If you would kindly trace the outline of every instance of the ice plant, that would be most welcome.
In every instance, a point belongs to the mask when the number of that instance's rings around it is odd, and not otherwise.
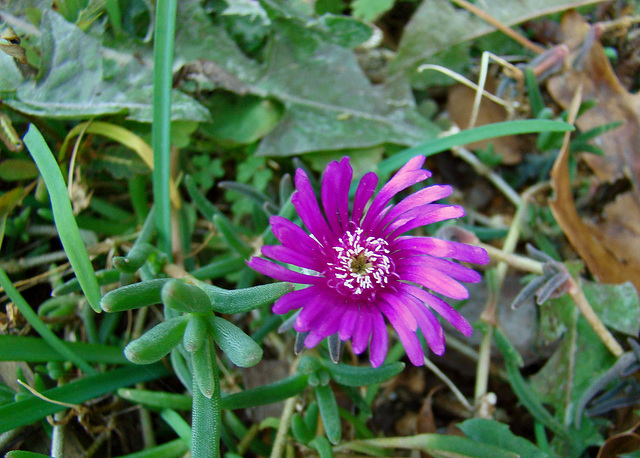
[[[379,178],[372,172],[364,175],[358,185],[350,212],[349,193],[353,172],[347,157],[329,164],[323,176],[320,195],[322,211],[307,175],[299,168],[295,177],[296,193],[291,197],[297,212],[310,234],[287,219],[277,216],[271,217],[272,230],[281,245],[262,247],[262,254],[275,261],[298,267],[290,268],[263,258],[253,257],[248,263],[253,269],[278,280],[310,285],[282,296],[273,306],[274,313],[283,314],[296,309],[301,309],[295,318],[294,329],[304,336],[304,345],[310,349],[327,337],[344,341],[351,339],[353,351],[359,355],[369,346],[370,362],[375,367],[382,365],[387,352],[388,341],[385,317],[395,329],[413,365],[423,365],[423,352],[416,330],[420,329],[433,353],[443,355],[445,348],[444,330],[432,311],[438,313],[467,337],[472,333],[472,327],[453,307],[427,290],[455,299],[468,299],[468,291],[460,282],[478,282],[481,277],[476,271],[447,259],[483,264],[488,262],[488,254],[481,248],[430,237],[403,235],[421,226],[463,216],[465,211],[460,206],[432,203],[451,195],[452,187],[444,185],[428,186],[404,198],[396,205],[389,203],[398,193],[430,177],[432,173],[421,168],[426,158],[417,155],[403,167],[375,194]]]

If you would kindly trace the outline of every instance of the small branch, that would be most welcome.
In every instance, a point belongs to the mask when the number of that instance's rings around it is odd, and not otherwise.
[[[297,401],[297,395],[288,399],[285,403],[284,409],[280,419],[280,421],[276,435],[275,441],[274,441],[270,458],[282,458],[291,419],[295,409],[295,405]]]
[[[471,151],[461,146],[455,146],[451,148],[451,150],[455,156],[459,157],[472,166],[478,175],[482,176],[489,180],[495,186],[516,206],[521,205],[521,198],[516,191],[514,191],[504,179],[479,160]]]
[[[545,49],[529,40],[495,18],[479,8],[465,0],[450,0],[455,4],[465,9],[495,27],[500,31],[514,40],[526,48],[538,54],[545,52]]]
[[[461,393],[454,383],[432,362],[425,356],[424,359],[425,366],[426,366],[433,372],[446,384],[456,397],[464,406],[469,412],[473,412],[473,408],[467,400],[465,396]]]
[[[569,286],[568,291],[569,294],[584,317],[594,331],[613,355],[620,357],[623,353],[623,349],[595,313],[586,298],[582,289],[576,280],[572,278],[568,282]]]

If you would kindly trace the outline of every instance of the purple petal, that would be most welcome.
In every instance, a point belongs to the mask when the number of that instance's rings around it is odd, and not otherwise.
[[[457,242],[442,240],[437,238],[427,237],[403,237],[397,239],[391,243],[389,247],[391,251],[402,250],[415,250],[428,255],[447,258],[452,258],[461,261],[479,264],[485,264],[489,262],[489,257],[487,253],[483,248],[472,246]]]
[[[333,232],[337,234],[343,232],[348,220],[348,192],[352,177],[352,170],[347,156],[339,164],[336,160],[328,164],[323,176],[321,188],[321,198],[327,220]],[[347,210],[345,214],[341,214],[344,210],[346,206]]]
[[[415,332],[417,328],[417,323],[414,316],[409,312],[405,305],[406,298],[404,293],[396,291],[385,294],[384,293],[379,296],[380,300],[386,303],[389,307],[393,308],[409,329]]]
[[[465,215],[464,208],[457,206],[438,204],[429,204],[429,205],[417,208],[406,213],[385,228],[381,235],[389,241],[413,229],[430,224],[446,220],[460,217]]]
[[[407,197],[400,202],[376,224],[376,231],[380,231],[383,229],[394,220],[405,213],[414,209],[431,203],[449,196],[452,192],[453,188],[447,185],[433,185],[425,188]]]
[[[341,323],[338,331],[340,340],[345,341],[352,337],[354,334],[358,320],[360,314],[359,307],[353,305],[349,305],[346,309]]]
[[[425,156],[416,156],[406,164],[384,185],[373,201],[362,224],[362,228],[369,228],[379,213],[396,194],[409,187],[430,177],[430,172],[421,168],[425,160]]]
[[[321,212],[314,191],[308,178],[302,169],[297,169],[295,177],[295,181],[297,192],[294,193],[291,200],[298,214],[306,226],[310,231],[321,243],[325,244],[333,242],[335,238]]]
[[[437,270],[423,266],[409,266],[401,265],[396,271],[402,280],[414,282],[426,287],[440,294],[459,300],[468,298],[469,294],[465,287],[447,275]]]
[[[384,319],[379,310],[371,310],[371,321],[372,333],[370,345],[370,361],[373,367],[379,367],[384,362],[388,348],[388,338],[386,326]]]
[[[311,299],[317,295],[317,287],[312,286],[300,290],[296,290],[288,293],[279,298],[275,303],[272,308],[273,313],[280,314],[285,314],[292,310],[300,308],[307,304]]]
[[[305,255],[296,250],[280,245],[276,245],[263,246],[261,250],[262,254],[270,258],[281,262],[295,265],[300,267],[318,271],[323,268],[321,258]]]
[[[440,271],[457,280],[467,282],[475,283],[481,280],[481,275],[472,269],[469,268],[448,260],[424,255],[419,255],[421,256],[398,257],[398,259],[403,259],[403,265],[423,265]]]
[[[315,326],[307,336],[305,339],[305,346],[308,348],[313,348],[325,338],[338,332],[342,318],[345,312],[345,308],[339,308],[334,310],[323,319],[319,326]]]
[[[378,180],[378,176],[373,172],[369,172],[362,177],[359,184],[355,195],[351,220],[359,223],[362,217],[366,205],[372,196],[377,186]]]
[[[429,309],[423,305],[412,300],[407,303],[409,307],[415,315],[420,329],[432,351],[437,355],[440,356],[445,353],[445,338],[444,331],[437,319]]]
[[[424,356],[420,342],[415,332],[416,328],[411,329],[406,321],[397,308],[391,306],[383,300],[378,305],[383,314],[388,318],[398,335],[412,364],[419,366],[424,363]],[[406,306],[405,309],[409,310]]]
[[[468,337],[472,334],[473,330],[468,321],[456,310],[453,307],[443,300],[413,285],[407,284],[400,284],[398,287],[415,297],[422,302],[435,311],[450,323],[455,328],[463,334]]]
[[[287,268],[264,259],[256,257],[252,257],[247,263],[249,267],[263,274],[278,280],[304,284],[316,284],[324,281],[324,277],[313,276],[304,274],[287,269]]]
[[[352,347],[355,354],[361,354],[368,346],[372,330],[372,322],[371,313],[365,308],[361,306],[359,313],[355,329],[353,333],[352,342]]]
[[[298,315],[294,327],[297,332],[305,332],[310,331],[314,328],[319,326],[322,322],[334,314],[335,310],[340,309],[340,303],[335,300],[333,294],[322,291],[320,287],[316,289],[318,294],[310,299],[308,303],[304,305],[301,311]]]
[[[282,245],[300,252],[307,255],[313,254],[314,255],[321,252],[321,245],[307,234],[303,229],[290,221],[280,216],[272,216],[269,220],[272,227],[272,231],[274,235]]]

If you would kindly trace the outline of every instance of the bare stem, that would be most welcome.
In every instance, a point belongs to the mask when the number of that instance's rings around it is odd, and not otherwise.
[[[605,345],[616,357],[620,357],[623,353],[623,349],[595,313],[586,298],[582,289],[576,280],[570,277],[569,284],[569,288],[568,292],[574,301],[576,305],[586,320],[594,331],[600,338]]]
[[[273,458],[279,458],[283,456],[286,439],[291,419],[292,418],[297,400],[297,395],[288,399],[285,403],[284,409],[281,417],[270,457]]]

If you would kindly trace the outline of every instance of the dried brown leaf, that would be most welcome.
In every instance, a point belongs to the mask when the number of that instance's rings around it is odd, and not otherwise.
[[[581,100],[596,99],[597,105],[579,117],[575,124],[584,131],[615,121],[621,121],[623,125],[601,135],[597,140],[605,155],[601,157],[590,154],[583,156],[599,180],[612,181],[624,175],[634,184],[631,192],[622,195],[605,207],[601,221],[583,220],[576,210],[569,179],[568,164],[570,133],[566,135],[551,175],[556,196],[550,203],[553,214],[569,240],[592,273],[602,282],[611,283],[633,282],[636,288],[640,287],[640,188],[640,157],[637,152],[637,146],[640,142],[640,99],[626,91],[617,78],[600,44],[595,40],[599,29],[591,27],[576,11],[567,13],[563,18],[562,27],[565,42],[572,51],[565,70],[560,75],[550,79],[548,86],[549,92],[561,106],[569,108],[578,91],[582,92]]]

